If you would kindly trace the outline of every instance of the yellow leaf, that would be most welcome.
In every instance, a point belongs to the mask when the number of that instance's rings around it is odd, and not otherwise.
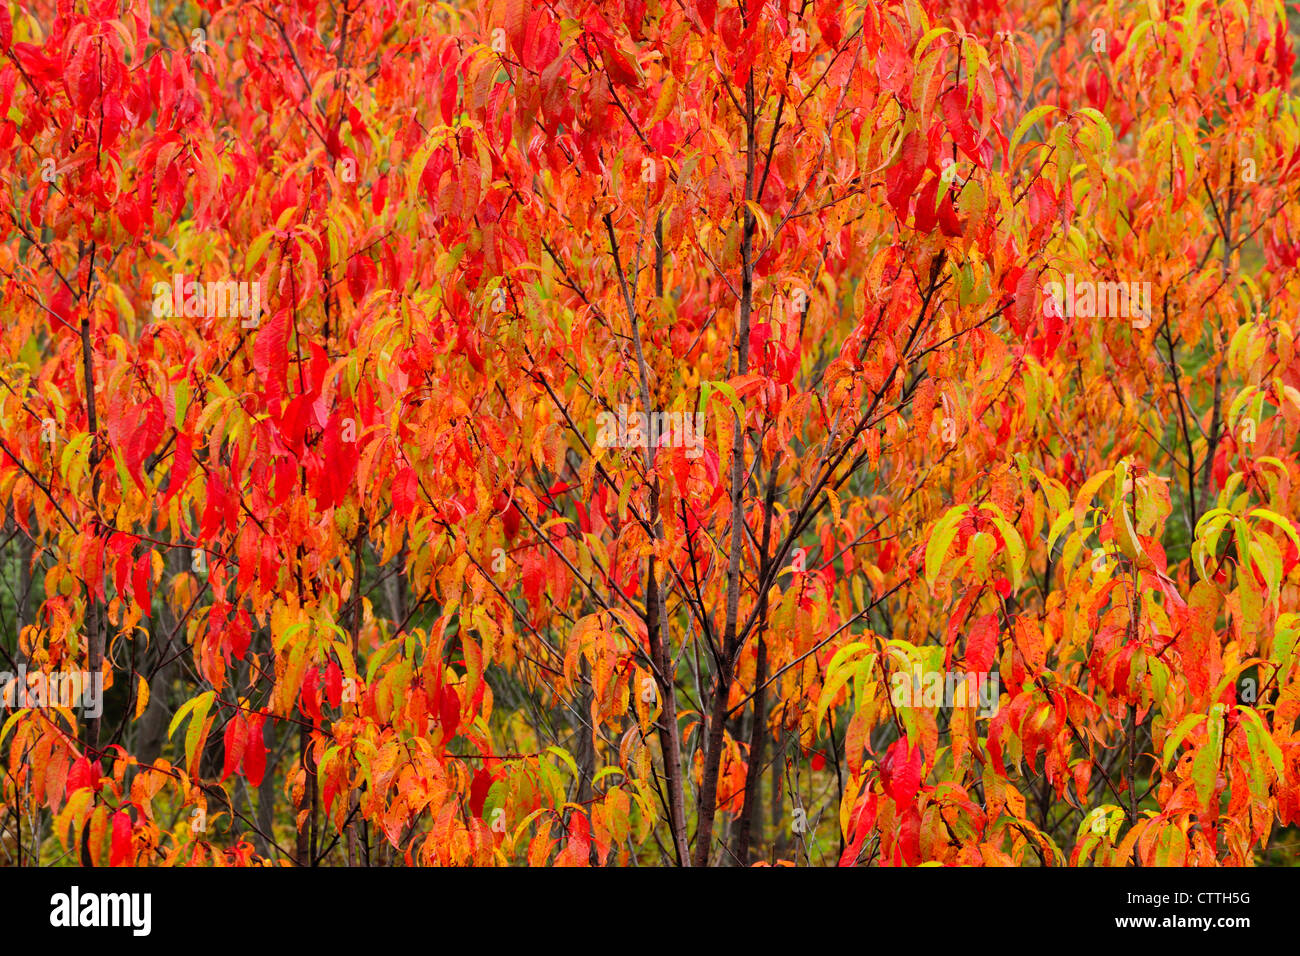
[[[650,124],[652,126],[660,122],[669,114],[676,102],[678,89],[678,84],[675,78],[669,75],[663,84]]]
[[[936,523],[926,547],[924,575],[927,585],[932,587],[939,574],[940,567],[949,547],[956,535],[959,521],[968,509],[967,505],[960,505],[951,509]]]
[[[139,719],[147,707],[149,700],[149,683],[142,677],[138,677],[138,689],[136,706],[135,711],[135,719]]]

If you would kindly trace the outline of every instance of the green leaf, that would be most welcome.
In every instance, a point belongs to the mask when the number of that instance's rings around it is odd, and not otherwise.
[[[1188,848],[1187,837],[1176,823],[1171,822],[1159,830],[1154,863],[1159,867],[1165,867],[1173,865],[1180,865],[1185,860]]]
[[[1060,514],[1055,520],[1051,526],[1049,533],[1047,544],[1049,549],[1053,548],[1058,537],[1072,524],[1074,517],[1073,513],[1067,510]]]
[[[1205,714],[1191,714],[1183,719],[1176,727],[1172,733],[1166,737],[1161,760],[1162,768],[1168,769],[1170,759],[1179,745],[1193,728],[1206,719]]]
[[[709,400],[714,392],[721,392],[731,406],[739,421],[743,422],[745,418],[744,406],[732,385],[726,382],[705,381],[700,384],[700,400],[699,411],[707,413]]]
[[[1280,668],[1284,669],[1294,650],[1297,640],[1300,635],[1300,619],[1295,613],[1280,615],[1276,623],[1273,644],[1269,659]],[[0,740],[4,739],[0,734]]]
[[[571,772],[575,780],[580,779],[580,774],[576,763],[573,757],[565,750],[558,746],[553,745],[547,748],[547,752],[552,753],[561,758]]]
[[[1197,754],[1193,761],[1192,777],[1199,802],[1203,805],[1207,803],[1213,791],[1217,777],[1218,765],[1218,759],[1217,748],[1206,744]]]
[[[208,707],[215,692],[210,691],[195,698],[191,698],[181,705],[174,715],[169,725],[167,736],[170,740],[178,727],[190,713],[204,698],[208,698]]]
[[[1096,109],[1089,107],[1081,107],[1076,111],[1090,118],[1096,125],[1101,133],[1103,142],[1102,153],[1108,156],[1114,143],[1114,133],[1109,123],[1104,115]]]
[[[1277,744],[1269,733],[1260,716],[1253,708],[1241,707],[1240,712],[1244,718],[1248,740],[1253,744],[1252,751],[1262,748],[1275,770],[1277,776],[1280,780],[1285,777],[1285,764],[1283,756]]]
[[[918,42],[913,55],[914,59],[919,59],[926,48],[934,39],[941,35],[952,32],[948,27],[939,26],[931,28]]]
[[[185,750],[187,765],[191,774],[195,773],[197,760],[201,739],[206,734],[208,712],[215,698],[215,691],[208,691],[196,698],[187,730],[185,742]]]
[[[827,669],[827,677],[815,709],[816,722],[815,727],[819,732],[821,722],[832,701],[836,695],[858,672],[864,663],[869,668],[874,662],[874,654],[870,654],[855,666],[850,666],[846,663],[836,667]]]
[[[827,664],[826,673],[829,679],[843,663],[856,654],[871,649],[871,644],[858,641],[846,645],[838,649]]]
[[[261,260],[273,238],[274,230],[267,230],[256,237],[249,246],[245,259],[245,272],[252,272],[255,264]]]
[[[1017,530],[1002,514],[1000,509],[995,505],[985,503],[980,507],[990,511],[993,523],[1004,539],[1011,572],[1013,589],[1018,590],[1021,584],[1026,557],[1026,547]]]
[[[1264,535],[1252,534],[1250,555],[1260,568],[1270,596],[1276,601],[1278,596],[1283,573],[1283,563],[1281,551],[1276,541]]]
[[[1010,141],[1008,153],[1014,154],[1016,147],[1029,129],[1050,112],[1059,108],[1052,104],[1044,104],[1034,108],[1024,116],[1016,127]]]
[[[964,504],[951,509],[936,523],[926,547],[925,560],[925,578],[927,585],[932,586],[937,579],[940,567],[957,532],[958,523],[970,507]]]
[[[1287,535],[1295,546],[1300,550],[1300,538],[1291,522],[1271,510],[1256,507],[1249,512],[1250,516],[1264,519],[1276,525]]]
[[[1102,485],[1115,474],[1112,470],[1107,469],[1088,479],[1080,488],[1076,496],[1074,504],[1074,517],[1076,526],[1082,526],[1089,504]]]

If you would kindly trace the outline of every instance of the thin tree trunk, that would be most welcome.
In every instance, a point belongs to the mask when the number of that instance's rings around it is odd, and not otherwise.
[[[784,852],[786,831],[782,824],[783,815],[782,810],[783,787],[784,739],[781,738],[775,750],[771,768],[771,795],[770,808],[772,828],[772,837],[770,861],[775,862]]]
[[[21,535],[19,542],[19,556],[20,564],[19,577],[20,589],[16,605],[16,639],[21,635],[23,627],[32,622],[28,617],[29,601],[33,579],[31,569],[32,560],[34,552],[34,541],[25,535]]]
[[[299,729],[299,748],[301,764],[305,772],[303,791],[297,809],[300,818],[303,811],[307,811],[308,819],[297,823],[296,862],[298,866],[312,866],[314,854],[315,819],[314,807],[315,799],[315,773],[311,758],[311,746],[310,731],[306,724],[300,724]]]
[[[749,743],[749,764],[747,769],[744,802],[740,819],[736,855],[742,864],[750,864],[751,833],[756,829],[760,837],[763,829],[760,788],[767,730],[765,691],[759,690],[755,696],[754,711]],[[756,687],[761,687],[767,676],[766,643],[760,633],[757,639]]]
[[[645,618],[650,656],[658,684],[661,706],[659,729],[669,804],[669,822],[677,864],[683,866],[691,865],[686,835],[684,789],[682,777],[680,735],[676,713],[675,688],[675,669],[669,649],[670,633],[655,571],[655,559],[653,553],[647,560],[647,590]],[[641,342],[639,321],[635,303],[624,274],[612,217],[606,213],[604,220],[631,330],[639,374],[640,397],[646,414],[652,412],[648,374]],[[661,218],[655,229],[656,250],[655,269],[656,291],[661,298],[663,293],[664,256]],[[660,513],[658,480],[653,479],[650,491],[651,514],[650,519],[656,541],[663,539],[663,525]],[[644,449],[644,460],[647,476],[653,475],[656,448],[651,446]]]
[[[1215,455],[1222,436],[1222,398],[1225,362],[1221,359],[1216,367],[1214,385],[1211,424],[1207,439],[1206,455],[1201,475],[1197,500],[1203,508],[1208,502],[1208,491]],[[1221,279],[1226,283],[1233,247],[1233,231],[1232,220],[1235,202],[1235,163],[1230,170],[1229,192],[1224,215],[1223,254],[1221,265]],[[1194,566],[1192,572],[1192,582],[1199,580]],[[1193,514],[1193,529],[1201,515]]]
[[[91,436],[90,469],[92,475],[91,518],[95,534],[99,535],[98,518],[98,506],[100,486],[99,465],[104,452],[99,442],[89,307],[84,309],[80,324],[80,338],[82,350],[83,374],[88,429]],[[103,669],[105,646],[101,609],[92,591],[87,587],[86,628],[88,647],[88,670],[91,675],[99,675]],[[99,749],[101,717],[87,717],[86,745],[93,753]],[[89,273],[93,274],[95,247],[92,243],[90,255],[91,261]]]
[[[362,595],[363,546],[367,525],[364,510],[359,515],[357,531],[353,541],[353,586],[349,649],[355,660],[358,656],[359,634],[363,602]],[[356,827],[356,813],[359,803],[359,792],[354,788],[348,791],[349,812],[347,817],[345,847],[347,867],[357,866],[359,862]]]
[[[149,766],[161,754],[166,738],[166,731],[170,718],[170,689],[179,662],[173,659],[174,651],[170,637],[177,628],[177,619],[170,601],[162,600],[153,630],[154,639],[151,643],[152,675],[149,681],[149,701],[140,722],[138,759],[141,766]],[[186,552],[178,549],[169,549],[163,555],[165,579],[181,570],[179,558]]]
[[[262,834],[273,834],[274,810],[277,791],[275,784],[275,766],[278,761],[278,753],[276,747],[276,720],[264,721],[262,732],[267,754],[271,757],[265,770],[264,777],[257,789],[258,798],[257,819],[259,832],[254,834],[254,843],[260,856],[267,857],[271,856],[272,848]]]
[[[726,614],[722,652],[713,687],[713,699],[700,793],[695,865],[706,866],[710,857],[716,806],[717,787],[729,694],[735,657],[738,652],[736,637],[740,592],[740,575],[744,533],[744,420],[733,415],[734,426],[732,446],[730,551],[727,578]],[[745,375],[748,367],[748,351],[753,291],[753,243],[755,224],[753,213],[746,204],[741,246],[742,270],[740,309],[737,336],[737,375]],[[747,204],[753,197],[755,172],[754,85],[752,71],[746,85],[746,111],[747,133],[745,198]]]
[[[768,610],[768,596],[765,590],[760,596],[760,600],[755,681],[754,712],[749,741],[749,762],[747,766],[744,800],[741,814],[736,855],[741,864],[748,865],[752,825],[757,812],[760,833],[762,828],[761,809],[758,805],[764,752],[767,733],[765,682],[767,678],[767,659],[764,635]],[[776,484],[776,466],[770,470],[765,498],[764,522],[760,551],[760,580],[764,579],[770,568],[769,550]]]

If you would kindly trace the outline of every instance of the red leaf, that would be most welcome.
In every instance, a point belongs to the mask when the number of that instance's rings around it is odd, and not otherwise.
[[[628,86],[638,88],[643,84],[633,61],[625,51],[608,39],[602,39],[599,44],[601,58],[611,83],[615,85]]]
[[[828,46],[833,49],[837,49],[842,37],[841,12],[837,3],[822,2],[817,13],[817,23],[822,36]]]
[[[77,759],[73,764],[67,776],[67,793],[71,794],[84,787],[89,787],[98,792],[100,778],[102,771],[101,765],[98,760],[91,762],[84,756]]]
[[[340,705],[342,692],[342,677],[341,670],[337,661],[331,660],[326,667],[324,685],[327,698],[331,707],[336,708]]]
[[[882,784],[887,795],[891,797],[899,807],[910,805],[919,787],[921,775],[921,750],[919,745],[909,749],[907,737],[900,737],[890,747],[880,766],[880,773]]]
[[[973,132],[967,115],[966,96],[964,89],[960,87],[955,87],[942,97],[942,107],[946,126],[957,144],[968,156],[975,158],[977,150]]]
[[[110,866],[120,866],[129,864],[132,860],[132,826],[129,814],[123,810],[119,810],[114,814],[112,828],[112,836],[110,856]]]
[[[459,77],[457,72],[449,69],[440,98],[440,109],[443,120],[446,125],[451,125],[453,117],[459,89]]]
[[[504,7],[504,26],[512,49],[517,58],[521,55],[525,44],[525,30],[529,5],[528,0],[505,0]]]
[[[960,237],[963,232],[963,228],[955,210],[951,192],[939,203],[939,223],[941,232],[945,235],[953,238]]]
[[[179,492],[186,482],[193,467],[192,440],[188,434],[178,431],[176,436],[175,449],[173,455],[173,460],[168,477],[168,487],[163,499],[163,506]]]
[[[345,421],[341,416],[334,416],[326,427],[323,449],[324,464],[316,490],[321,505],[325,507],[336,507],[343,503],[354,481],[359,458],[357,443],[355,439],[355,422],[347,423],[348,435],[344,435]]]
[[[165,426],[165,418],[161,402],[154,396],[145,405],[143,415],[138,426],[133,430],[124,454],[128,471],[143,490],[145,486],[141,465],[148,456],[157,446]]]
[[[377,277],[377,270],[373,260],[364,255],[356,255],[349,260],[346,270],[346,276],[349,293],[356,302],[361,302],[366,296]],[[376,216],[383,207],[383,201],[387,194],[387,177],[380,177],[376,185],[371,206]]]
[[[846,846],[839,861],[838,866],[849,866],[855,862],[863,844],[873,828],[877,807],[877,799],[875,793],[869,793],[865,799],[861,799],[851,814],[849,828],[850,841]]]
[[[239,765],[243,758],[248,742],[248,726],[241,713],[237,714],[227,724],[224,735],[225,753],[221,780],[225,780]]]
[[[146,618],[150,616],[152,603],[150,586],[152,571],[151,552],[146,552],[137,559],[134,566],[132,577],[133,598],[142,610]]]
[[[919,837],[920,829],[920,812],[915,805],[909,805],[903,813],[899,826],[897,850],[905,864],[913,867],[921,862]]]
[[[453,687],[444,686],[441,694],[439,712],[441,723],[444,729],[444,745],[455,736],[460,723],[460,699]]]
[[[277,405],[282,397],[287,374],[288,356],[289,311],[280,309],[264,327],[257,331],[254,344],[254,365],[266,388],[266,398],[268,405]]]
[[[481,817],[484,804],[487,795],[493,781],[492,775],[485,768],[481,768],[473,774],[470,793],[470,809],[472,816]]]
[[[937,222],[936,198],[939,179],[933,176],[925,184],[918,195],[915,209],[914,227],[918,232],[927,233],[932,232]]]
[[[227,638],[231,652],[237,660],[244,660],[248,648],[251,641],[251,623],[246,609],[240,608],[229,624],[227,630]]]
[[[905,219],[908,204],[919,183],[928,158],[928,148],[925,139],[914,129],[904,139],[898,160],[886,173],[886,193],[889,202],[900,219]]]
[[[417,479],[413,469],[408,466],[404,466],[398,472],[393,481],[392,492],[393,507],[396,514],[400,517],[409,517],[413,509],[417,496]]]
[[[568,826],[569,841],[562,851],[557,855],[555,866],[588,866],[590,862],[590,830],[588,821],[583,813],[574,812]]]
[[[983,674],[988,672],[996,654],[998,633],[998,620],[996,614],[987,614],[976,620],[967,640],[965,659],[968,670],[976,674]]]
[[[114,558],[114,584],[119,595],[126,596],[127,592],[127,576],[131,568],[130,552],[134,545],[135,539],[131,536],[115,532],[108,541],[107,550]]]
[[[263,735],[264,714],[250,714],[248,718],[248,734],[243,759],[243,769],[245,778],[250,785],[255,787],[261,784],[265,772],[266,750]]]
[[[318,667],[311,667],[307,671],[302,682],[299,705],[302,713],[314,721],[319,721],[321,717],[319,706],[319,680],[320,676]]]

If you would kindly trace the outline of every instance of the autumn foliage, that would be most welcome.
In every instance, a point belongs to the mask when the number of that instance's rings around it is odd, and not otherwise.
[[[0,722],[0,858],[22,865],[1249,865],[1290,860],[1286,828],[1300,826],[1300,357],[1300,102],[1294,55],[1300,13],[1278,2],[955,0],[485,0],[441,5],[400,0],[6,0],[0,4],[0,504],[0,666],[9,685]],[[98,707],[51,691],[69,673],[104,685]]]

